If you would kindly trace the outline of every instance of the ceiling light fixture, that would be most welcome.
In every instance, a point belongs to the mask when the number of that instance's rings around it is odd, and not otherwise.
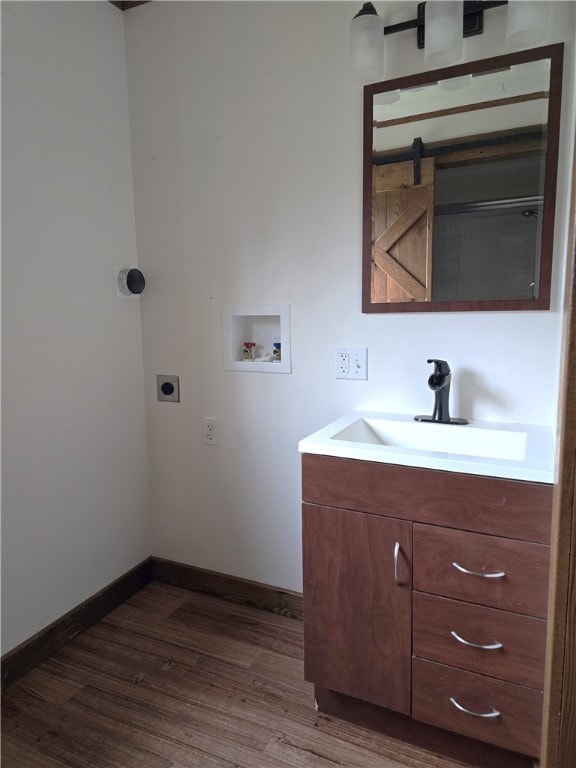
[[[384,36],[416,28],[418,48],[424,48],[426,64],[431,68],[450,66],[461,58],[463,49],[462,38],[483,33],[483,13],[493,8],[507,5],[506,44],[515,47],[535,46],[542,42],[546,36],[548,25],[548,3],[544,0],[537,2],[533,0],[430,0],[417,4],[417,18],[386,26],[371,2],[366,2],[350,24],[349,44],[350,56],[350,76],[359,83],[374,82],[383,78],[384,48]]]

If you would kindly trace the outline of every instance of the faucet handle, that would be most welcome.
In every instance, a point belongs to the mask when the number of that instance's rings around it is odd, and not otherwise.
[[[427,362],[430,363],[434,363],[434,374],[440,374],[445,375],[451,373],[450,368],[446,360],[432,359],[428,359]]]

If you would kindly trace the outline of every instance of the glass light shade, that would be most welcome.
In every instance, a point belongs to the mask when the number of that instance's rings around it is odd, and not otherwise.
[[[384,22],[377,14],[368,12],[357,15],[351,22],[349,32],[349,39],[350,75],[353,80],[363,84],[382,80],[384,65]]]
[[[548,0],[543,1],[509,0],[507,8],[506,43],[514,47],[535,46],[542,42],[547,35],[549,14]]]
[[[462,57],[463,49],[463,0],[427,0],[425,7],[425,57],[426,65],[431,68],[449,66],[455,63]]]

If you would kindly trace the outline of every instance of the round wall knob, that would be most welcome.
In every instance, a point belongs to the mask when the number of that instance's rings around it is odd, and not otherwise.
[[[143,274],[138,268],[130,268],[128,269],[122,269],[118,274],[118,286],[120,291],[125,295],[134,295],[140,294],[143,292],[145,285],[145,279]]]
[[[175,389],[174,385],[170,382],[166,381],[161,386],[161,392],[166,396],[172,396],[174,393]]]

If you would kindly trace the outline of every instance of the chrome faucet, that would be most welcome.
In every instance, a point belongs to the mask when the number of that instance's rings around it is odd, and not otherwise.
[[[451,379],[451,373],[450,368],[447,362],[443,360],[433,359],[428,359],[427,362],[434,364],[434,370],[427,381],[430,388],[435,394],[435,399],[433,412],[431,416],[423,415],[414,416],[414,420],[425,422],[434,422],[448,424],[468,424],[467,419],[451,418],[449,412],[449,398]]]

